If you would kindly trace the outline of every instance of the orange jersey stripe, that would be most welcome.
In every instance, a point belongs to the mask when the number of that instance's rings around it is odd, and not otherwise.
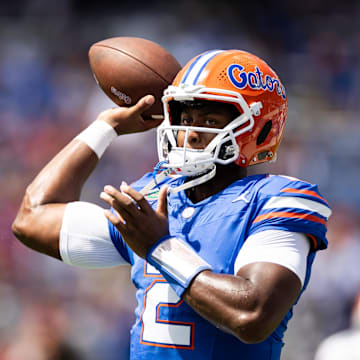
[[[317,247],[317,243],[316,239],[313,235],[309,234],[307,234],[308,238],[309,238],[312,240],[314,251]]]
[[[140,343],[146,345],[148,345],[156,347],[166,348],[181,349],[194,350],[194,345],[189,346],[175,345],[170,345],[159,343],[153,343],[141,340],[140,339]]]
[[[326,221],[316,216],[308,214],[303,214],[288,212],[271,212],[269,213],[257,216],[253,222],[254,223],[267,219],[282,217],[285,218],[294,218],[303,219],[311,221],[320,223],[326,226]]]
[[[148,265],[147,261],[144,261],[144,277],[156,277],[161,278],[163,277],[161,273],[155,274],[157,273],[148,273],[147,270],[147,263]]]
[[[309,195],[320,199],[326,203],[327,204],[328,204],[326,200],[317,193],[314,191],[308,190],[304,190],[289,188],[284,188],[286,189],[282,189],[281,192],[291,193],[300,194]]]

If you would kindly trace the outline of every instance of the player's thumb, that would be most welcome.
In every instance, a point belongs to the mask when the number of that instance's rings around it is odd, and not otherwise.
[[[167,193],[168,187],[169,186],[165,185],[160,189],[159,193],[158,200],[157,212],[167,217],[168,216],[167,201]]]
[[[155,101],[155,97],[152,95],[147,95],[143,97],[135,104],[135,105],[130,108],[132,115],[140,115],[145,111],[151,107],[154,103]]]

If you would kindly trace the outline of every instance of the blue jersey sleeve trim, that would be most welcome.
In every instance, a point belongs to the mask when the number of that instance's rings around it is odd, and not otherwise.
[[[108,221],[108,226],[111,239],[115,247],[119,253],[129,264],[133,265],[134,261],[132,252],[122,238],[121,234],[120,233],[110,221]],[[110,210],[113,211],[113,209]]]
[[[312,250],[316,250],[325,249],[328,244],[326,239],[327,225],[327,219],[331,214],[331,210],[328,203],[321,195],[318,190],[317,185],[308,183],[294,178],[278,175],[271,175],[263,180],[261,185],[258,189],[258,201],[252,216],[252,222],[249,229],[249,235],[269,229],[275,229],[303,233],[308,236],[312,243]],[[298,197],[299,202],[295,201]]]
[[[308,190],[307,188],[299,189],[295,188],[291,188],[287,187],[289,188],[284,188],[279,191],[282,193],[288,196],[306,198],[316,201],[330,207],[327,201],[315,190]]]
[[[301,209],[289,208],[277,208],[275,209],[270,209],[262,210],[254,220],[253,223],[261,222],[265,220],[276,219],[280,221],[289,220],[296,220],[294,221],[300,220],[305,221],[309,223],[314,223],[314,225],[323,225],[326,229],[327,225],[327,218],[315,211],[310,211]]]

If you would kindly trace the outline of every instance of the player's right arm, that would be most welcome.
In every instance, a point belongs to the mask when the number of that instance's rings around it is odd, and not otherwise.
[[[12,225],[13,232],[18,239],[30,248],[58,259],[61,259],[59,247],[59,237],[66,205],[71,202],[78,201],[83,185],[96,166],[99,159],[95,151],[84,142],[75,138],[51,160],[40,172],[27,188],[21,205],[15,220]],[[145,131],[158,125],[161,120],[145,121],[140,114],[148,109],[154,102],[153,96],[146,96],[133,106],[128,108],[120,107],[104,111],[98,116],[97,121],[104,121],[115,130],[117,135]]]

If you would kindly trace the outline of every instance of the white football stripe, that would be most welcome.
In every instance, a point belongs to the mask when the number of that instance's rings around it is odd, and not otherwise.
[[[197,59],[196,62],[190,72],[184,76],[187,77],[184,83],[187,84],[192,85],[198,74],[202,69],[202,68],[206,63],[208,61],[213,57],[219,53],[223,51],[222,50],[219,50],[215,51],[210,51],[209,53],[205,54]]]
[[[318,213],[327,219],[331,214],[331,209],[324,205],[315,201],[306,199],[299,197],[292,197],[284,196],[282,197],[278,196],[276,197],[272,197],[265,205],[262,209],[279,208],[293,208],[306,210],[310,211],[314,211]]]

